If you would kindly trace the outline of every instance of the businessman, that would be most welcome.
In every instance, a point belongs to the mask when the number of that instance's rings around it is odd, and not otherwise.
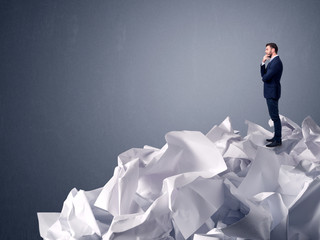
[[[273,138],[265,140],[270,143],[265,146],[270,147],[274,147],[282,145],[281,132],[282,127],[279,115],[279,110],[278,105],[281,94],[281,86],[280,81],[283,69],[282,61],[281,61],[279,56],[277,55],[278,49],[277,45],[274,43],[267,43],[265,50],[265,55],[262,60],[260,67],[262,80],[264,84],[264,96],[266,99],[269,114],[274,124],[274,134]],[[266,68],[265,64],[267,60],[270,60]]]

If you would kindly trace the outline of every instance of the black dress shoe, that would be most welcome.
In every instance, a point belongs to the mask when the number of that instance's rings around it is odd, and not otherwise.
[[[266,139],[267,142],[273,142],[274,140],[274,138],[270,138],[272,139]]]
[[[274,141],[269,144],[265,146],[267,147],[272,147],[281,146],[282,144],[282,142],[280,141]]]

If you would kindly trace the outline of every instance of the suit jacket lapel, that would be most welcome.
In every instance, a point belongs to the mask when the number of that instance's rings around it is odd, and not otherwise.
[[[267,69],[269,69],[271,65],[272,64],[273,64],[276,59],[275,57],[271,62],[268,63]]]

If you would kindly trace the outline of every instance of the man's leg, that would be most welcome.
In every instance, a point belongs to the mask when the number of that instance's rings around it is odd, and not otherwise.
[[[280,143],[282,135],[281,134],[281,128],[282,128],[280,119],[279,114],[278,104],[278,100],[270,98],[268,98],[267,100],[266,98],[269,113],[270,117],[274,123],[274,132],[275,132],[274,136],[274,140]]]

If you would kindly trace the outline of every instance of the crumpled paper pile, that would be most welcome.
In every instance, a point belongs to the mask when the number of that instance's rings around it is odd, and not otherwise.
[[[72,189],[64,203],[61,213],[38,213],[40,234],[43,239],[106,239],[125,240],[136,239],[143,240],[192,239],[196,240],[227,239],[320,239],[320,129],[310,117],[305,118],[301,127],[286,117],[281,116],[283,141],[282,146],[270,149],[265,147],[265,138],[271,138],[273,134],[257,124],[247,121],[248,129],[247,135],[243,138],[234,130],[228,117],[219,125],[215,126],[205,135],[197,131],[173,131],[166,134],[165,138],[167,143],[160,149],[148,146],[142,148],[132,148],[118,156],[118,163],[113,176],[104,187],[90,191]],[[272,127],[271,119],[268,124]]]

